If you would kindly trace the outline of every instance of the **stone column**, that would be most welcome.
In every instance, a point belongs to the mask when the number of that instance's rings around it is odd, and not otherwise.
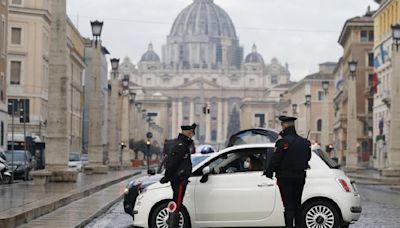
[[[129,99],[128,95],[124,94],[123,93],[122,99],[122,103],[121,116],[122,114],[121,121],[121,142],[123,142],[126,146],[122,151],[122,164],[125,165],[129,165],[130,162],[129,157],[129,108]]]
[[[118,104],[117,106],[118,98],[119,83],[118,78],[118,72],[112,72],[111,81],[110,79],[111,85],[111,92],[109,110],[110,119],[110,123],[108,131],[109,151],[109,165],[110,169],[115,170],[119,169],[120,167],[119,156],[119,144],[117,134],[117,122]]]
[[[211,139],[211,114],[207,114],[209,113],[205,114],[205,143],[208,144],[212,144]]]
[[[177,126],[179,130],[180,128],[181,124],[182,126],[183,116],[183,108],[182,101],[180,98],[178,101],[178,121]]]
[[[75,182],[77,178],[77,171],[68,171],[68,166],[70,147],[70,139],[71,125],[69,116],[71,112],[71,82],[70,55],[67,43],[67,24],[68,18],[66,12],[66,0],[53,0],[51,3],[53,24],[51,24],[50,39],[49,82],[48,105],[48,122],[47,133],[48,137],[46,141],[46,169],[51,172],[50,181]]]
[[[228,137],[227,132],[228,134],[228,124],[229,120],[228,105],[228,99],[225,99],[224,104],[224,116],[223,120],[224,118],[223,132],[223,136],[224,138]]]
[[[176,137],[178,131],[176,130],[178,129],[177,124],[177,103],[174,99],[172,102],[172,128],[171,126],[172,131],[171,133],[172,137]]]
[[[346,159],[346,170],[350,172],[357,170],[358,163],[357,144],[357,135],[358,131],[357,124],[358,120],[357,119],[357,114],[356,91],[356,79],[351,80],[351,78],[348,82],[348,97],[347,120],[347,137],[346,142],[347,140]]]
[[[388,161],[388,168],[382,170],[382,175],[387,176],[400,176],[400,140],[398,135],[400,131],[400,69],[400,61],[399,52],[393,45],[392,58],[392,72],[390,92],[391,94],[391,105],[390,110],[391,122],[389,132],[389,138]]]
[[[190,110],[189,121],[190,119],[189,123],[192,124],[194,123],[194,117],[195,113],[194,106],[194,102],[192,99],[190,102]]]
[[[223,113],[222,106],[222,102],[220,99],[218,102],[217,125],[217,140],[218,144],[224,144],[226,137],[223,137],[223,130],[222,113]]]

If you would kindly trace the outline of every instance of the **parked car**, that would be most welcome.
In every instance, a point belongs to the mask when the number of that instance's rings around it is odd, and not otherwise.
[[[180,215],[180,227],[277,227],[284,226],[283,207],[280,193],[275,178],[270,179],[262,175],[263,169],[267,167],[272,155],[275,143],[266,144],[251,144],[232,146],[211,155],[193,168],[193,174],[190,178]],[[342,170],[329,166],[329,162],[325,161],[313,152],[309,163],[310,168],[307,172],[307,177],[302,199],[302,216],[307,227],[345,227],[358,220],[361,214],[361,200],[356,187],[345,174]],[[134,226],[158,228],[165,227],[168,215],[167,204],[172,200],[172,191],[169,184],[154,183],[141,191],[136,201],[134,209]],[[250,170],[245,168],[243,164],[248,157],[253,161],[261,162],[265,167],[251,166],[256,168]]]
[[[29,151],[19,150],[14,150],[14,152],[10,150],[5,152],[6,154],[7,160],[9,167],[14,174],[14,179],[21,179],[25,180],[25,181],[30,179],[30,172],[33,168],[33,160],[31,155]]]
[[[125,189],[124,200],[123,205],[124,203],[124,211],[129,214],[133,217],[133,209],[137,197],[140,193],[144,189],[150,185],[158,182],[163,176],[164,170],[165,168],[162,162],[158,168],[157,173],[155,170],[151,170],[148,175],[137,178],[129,182]],[[192,154],[191,157],[192,165],[194,166],[198,164],[209,156],[209,154]]]
[[[82,168],[83,163],[81,159],[81,154],[78,152],[70,152],[69,155],[68,167],[71,169],[75,170],[79,172],[83,169]]]
[[[82,164],[83,166],[88,165],[88,154],[81,154],[81,158]]]

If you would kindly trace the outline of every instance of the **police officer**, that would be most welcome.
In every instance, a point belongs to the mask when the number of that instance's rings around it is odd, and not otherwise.
[[[311,143],[306,139],[297,134],[295,128],[294,123],[297,118],[293,117],[282,116],[278,117],[281,122],[282,130],[280,133],[281,137],[276,143],[275,151],[272,156],[268,167],[265,173],[267,177],[272,178],[274,172],[276,173],[277,183],[279,187],[283,203],[285,209],[284,216],[286,228],[293,228],[293,219],[295,219],[296,228],[304,227],[304,220],[301,215],[301,202],[302,194],[305,182],[306,174],[305,170],[309,168],[308,163],[311,157]]]
[[[191,153],[191,149],[193,142],[192,138],[195,134],[196,124],[189,126],[181,126],[182,131],[176,140],[176,143],[173,147],[169,156],[166,166],[165,176],[159,182],[163,183],[171,182],[171,186],[173,191],[173,201],[175,202],[176,206],[173,211],[170,212],[168,222],[169,228],[177,228],[179,225],[179,214],[189,177],[190,177],[192,172]]]

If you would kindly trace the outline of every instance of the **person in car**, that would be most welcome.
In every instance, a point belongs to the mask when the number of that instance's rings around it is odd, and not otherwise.
[[[262,161],[258,158],[254,156],[250,155],[252,156],[247,156],[243,164],[243,168],[244,167],[246,171],[261,171],[263,170],[263,166]]]
[[[295,227],[297,228],[304,227],[304,221],[301,217],[301,201],[303,190],[305,184],[306,172],[305,170],[309,167],[308,163],[311,158],[311,142],[297,134],[295,128],[295,117],[280,116],[279,119],[281,122],[282,130],[280,134],[283,137],[276,142],[275,151],[272,156],[270,163],[265,173],[267,177],[272,178],[274,172],[276,173],[277,181],[282,198],[283,204],[285,209],[284,216],[286,228],[293,228],[293,219],[295,219]]]
[[[170,212],[168,222],[169,228],[178,228],[179,224],[179,214],[185,193],[186,187],[188,183],[188,180],[191,175],[192,171],[191,154],[191,150],[193,142],[192,138],[195,134],[196,124],[189,126],[181,126],[182,131],[179,135],[174,146],[172,148],[168,158],[166,162],[166,168],[164,177],[160,181],[160,183],[166,183],[170,181],[173,192],[173,201],[175,202],[176,206],[173,211]]]

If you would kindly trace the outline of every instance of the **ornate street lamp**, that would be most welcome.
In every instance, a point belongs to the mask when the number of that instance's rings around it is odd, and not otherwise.
[[[297,114],[297,110],[298,106],[297,104],[292,104],[292,111],[295,116]]]
[[[396,47],[396,51],[400,50],[399,49],[400,43],[400,24],[395,24],[397,25],[393,25],[391,26],[392,32],[392,34],[393,42]]]
[[[311,105],[311,96],[312,95],[308,94],[306,95],[305,96],[305,105],[307,106]]]
[[[97,49],[97,43],[100,39],[100,38],[102,31],[103,24],[102,20],[101,22],[97,20],[95,21],[91,21],[92,34],[94,38],[95,42],[95,46]]]
[[[354,60],[348,62],[349,70],[351,74],[353,80],[355,80],[356,76],[357,66],[358,62]]]
[[[324,91],[325,95],[328,94],[329,86],[330,82],[328,81],[322,81],[322,87]]]
[[[115,80],[117,77],[118,70],[119,64],[119,59],[115,58],[111,58],[113,59],[110,59],[112,70],[114,77]]]

